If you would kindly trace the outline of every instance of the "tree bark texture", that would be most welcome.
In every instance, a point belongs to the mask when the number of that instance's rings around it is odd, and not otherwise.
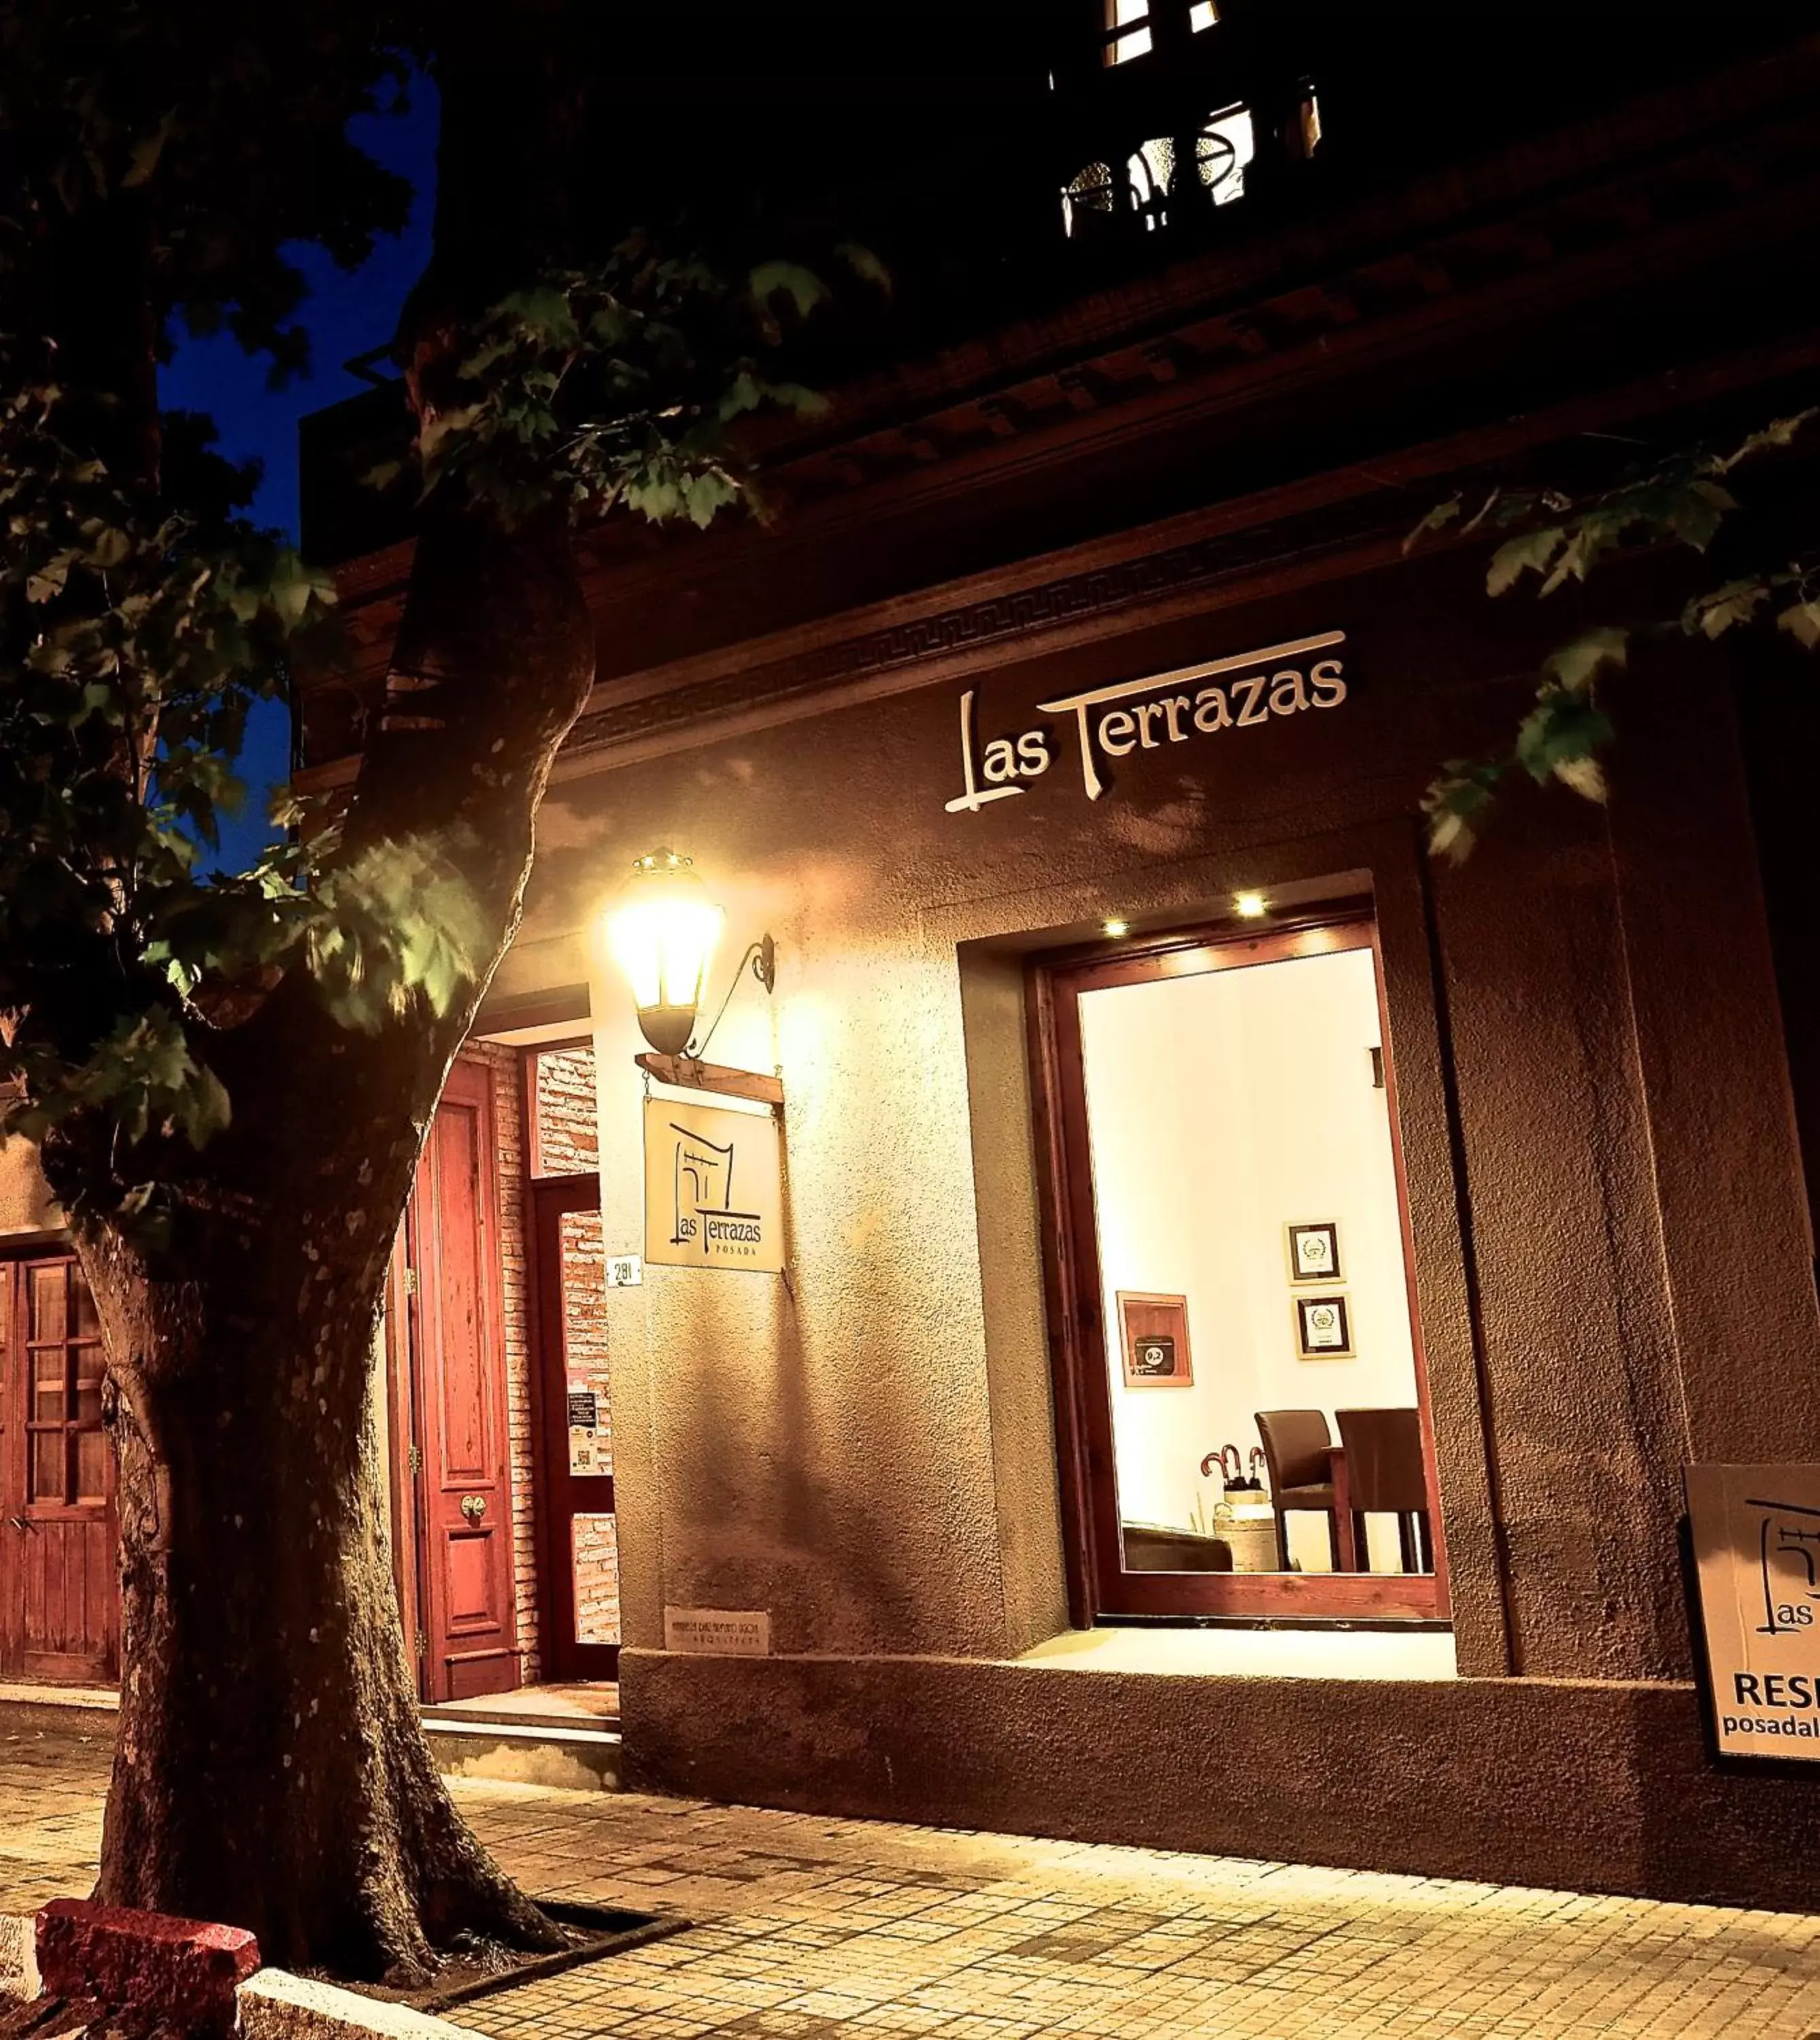
[[[593,670],[593,635],[561,523],[505,532],[470,513],[432,513],[421,533],[388,691],[346,818],[343,855],[427,836],[464,875],[479,905],[489,950],[448,1014],[419,1010],[369,1035],[338,1027],[303,973],[294,971],[252,1018],[201,1044],[234,1102],[231,1127],[196,1155],[171,1144],[158,1163],[183,1207],[169,1248],[140,1252],[111,1230],[78,1220],[75,1237],[108,1340],[121,1537],[124,1684],[97,1895],[105,1901],[246,1926],[268,1960],[364,1977],[420,1977],[464,1931],[532,1947],[562,1945],[554,1929],[491,1862],[453,1808],[421,1734],[395,1598],[372,1391],[388,1257],[448,1067],[520,918],[535,813],[558,745],[584,702]],[[55,1134],[44,1151],[52,1188],[76,1182],[81,1158]]]

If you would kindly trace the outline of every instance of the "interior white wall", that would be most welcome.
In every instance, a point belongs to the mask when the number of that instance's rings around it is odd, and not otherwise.
[[[1267,1408],[1321,1408],[1330,1419],[1338,1407],[1414,1406],[1416,1387],[1386,1091],[1373,1086],[1369,1050],[1381,1042],[1373,956],[1365,949],[1088,991],[1079,1003],[1121,1513],[1125,1519],[1186,1527],[1209,1516],[1218,1490],[1198,1472],[1202,1456],[1230,1441],[1245,1456],[1260,1442],[1254,1413]],[[1338,1220],[1356,1358],[1314,1361],[1297,1359],[1284,1228],[1289,1220]],[[1186,1295],[1193,1386],[1125,1387],[1116,1349],[1118,1290]],[[1291,1554],[1311,1570],[1328,1564],[1325,1524],[1317,1515],[1290,1517]],[[1395,1543],[1373,1524],[1373,1563],[1388,1563]]]

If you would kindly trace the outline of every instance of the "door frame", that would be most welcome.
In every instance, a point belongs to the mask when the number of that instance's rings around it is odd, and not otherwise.
[[[1080,946],[1030,958],[1026,966],[1026,1001],[1064,1551],[1072,1619],[1086,1627],[1104,1618],[1435,1620],[1449,1614],[1447,1563],[1382,949],[1369,903],[1353,902],[1264,931],[1236,931],[1230,922]],[[1359,949],[1372,952],[1435,1569],[1432,1574],[1130,1574],[1121,1565],[1112,1431],[1110,1366],[1077,1002],[1083,991]]]
[[[36,1532],[18,1524],[73,1522],[92,1528],[97,1520],[82,1503],[48,1507],[29,1500],[29,1430],[31,1384],[28,1285],[20,1278],[25,1269],[56,1264],[82,1279],[76,1254],[67,1241],[40,1236],[7,1243],[0,1250],[0,1326],[3,1325],[8,1370],[0,1369],[0,1677],[43,1683],[108,1686],[118,1684],[120,1641],[117,1473],[113,1440],[105,1414],[107,1379],[105,1344],[102,1347],[104,1413],[100,1433],[103,1439],[105,1492],[101,1518],[106,1536],[108,1597],[99,1660],[63,1654],[37,1653],[27,1662],[24,1537]]]
[[[615,1680],[622,1646],[582,1643],[577,1640],[572,1523],[577,1513],[617,1513],[615,1475],[575,1476],[569,1472],[566,1402],[552,1390],[556,1380],[565,1377],[561,1221],[569,1212],[601,1208],[600,1178],[596,1171],[527,1181],[526,1235],[533,1279],[528,1283],[531,1413],[543,1671],[546,1680]],[[606,1489],[606,1509],[578,1506],[577,1489]]]
[[[419,1698],[424,1703],[516,1689],[523,1684],[524,1654],[518,1634],[516,1562],[509,1379],[504,1330],[497,1077],[491,1062],[459,1056],[451,1067],[436,1111],[451,1105],[473,1110],[477,1129],[474,1222],[477,1231],[480,1352],[497,1422],[497,1484],[486,1498],[498,1500],[503,1518],[495,1532],[502,1554],[501,1642],[466,1651],[438,1600],[438,1575],[433,1562],[432,1473],[438,1462],[428,1444],[434,1414],[429,1399],[428,1288],[440,1279],[441,1213],[425,1212],[421,1197],[436,1125],[427,1132],[393,1250],[387,1296],[388,1413],[395,1580],[408,1655],[416,1669]],[[491,1667],[505,1669],[510,1682],[503,1687],[489,1683],[496,1675]]]

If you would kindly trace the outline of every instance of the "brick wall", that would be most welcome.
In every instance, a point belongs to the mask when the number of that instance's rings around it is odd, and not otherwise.
[[[598,1127],[596,1109],[595,1059],[591,1045],[543,1052],[538,1056],[536,1082],[539,1175],[556,1176],[594,1172],[598,1165]]]
[[[603,1473],[612,1471],[611,1418],[608,1390],[604,1300],[606,1251],[600,1215],[597,1210],[565,1214],[561,1229],[565,1313],[565,1357],[569,1387],[592,1391],[596,1398],[596,1428],[592,1434],[577,1434],[592,1466]],[[578,1642],[617,1643],[620,1639],[615,1522],[609,1514],[592,1514],[575,1518],[573,1555]]]
[[[568,1213],[562,1223],[565,1363],[570,1387],[595,1393],[598,1428],[583,1441],[594,1466],[609,1472],[612,1466],[611,1413],[607,1396],[604,1239],[600,1214],[595,1211]],[[537,1069],[538,1155],[542,1174],[591,1174],[599,1165],[593,1050],[586,1047],[541,1054]],[[615,1524],[611,1514],[590,1514],[575,1520],[573,1559],[579,1642],[613,1643],[619,1642],[619,1611]]]

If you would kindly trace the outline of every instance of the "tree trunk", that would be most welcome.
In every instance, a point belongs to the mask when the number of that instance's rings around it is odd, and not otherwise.
[[[156,1368],[117,1372],[115,1389],[125,1669],[97,1896],[109,1901],[247,1926],[271,1961],[324,1965],[350,1977],[419,1978],[463,1929],[528,1947],[561,1946],[560,1938],[489,1861],[452,1807],[420,1729],[395,1597],[375,1425],[358,1402],[369,1371],[348,1348],[370,1337],[337,1301],[323,1311],[310,1291],[341,1285],[307,1284],[294,1319],[280,1326],[219,1273],[204,1285],[147,1281],[143,1270],[92,1250],[84,1258],[102,1271],[98,1301],[112,1335],[136,1323],[124,1344],[159,1356]],[[275,1248],[255,1235],[251,1256],[266,1261]]]
[[[470,888],[485,935],[460,998],[440,1017],[422,1006],[368,1035],[339,1027],[298,972],[250,1019],[206,1042],[234,1106],[233,1125],[199,1155],[166,1143],[157,1168],[180,1197],[169,1244],[143,1251],[78,1214],[75,1239],[103,1320],[119,1474],[124,1676],[97,1896],[104,1901],[247,1926],[268,1959],[366,1977],[420,1978],[464,1931],[533,1948],[563,1945],[556,1931],[491,1862],[451,1805],[421,1730],[397,1608],[371,1394],[389,1254],[449,1064],[516,926],[531,857],[533,820],[557,747],[585,700],[593,666],[592,632],[561,524],[510,534],[454,513],[429,518],[421,538],[385,714],[371,735],[344,833],[348,857],[387,844],[432,846]],[[44,1146],[52,1188],[81,1182],[78,1134],[56,1132]]]

